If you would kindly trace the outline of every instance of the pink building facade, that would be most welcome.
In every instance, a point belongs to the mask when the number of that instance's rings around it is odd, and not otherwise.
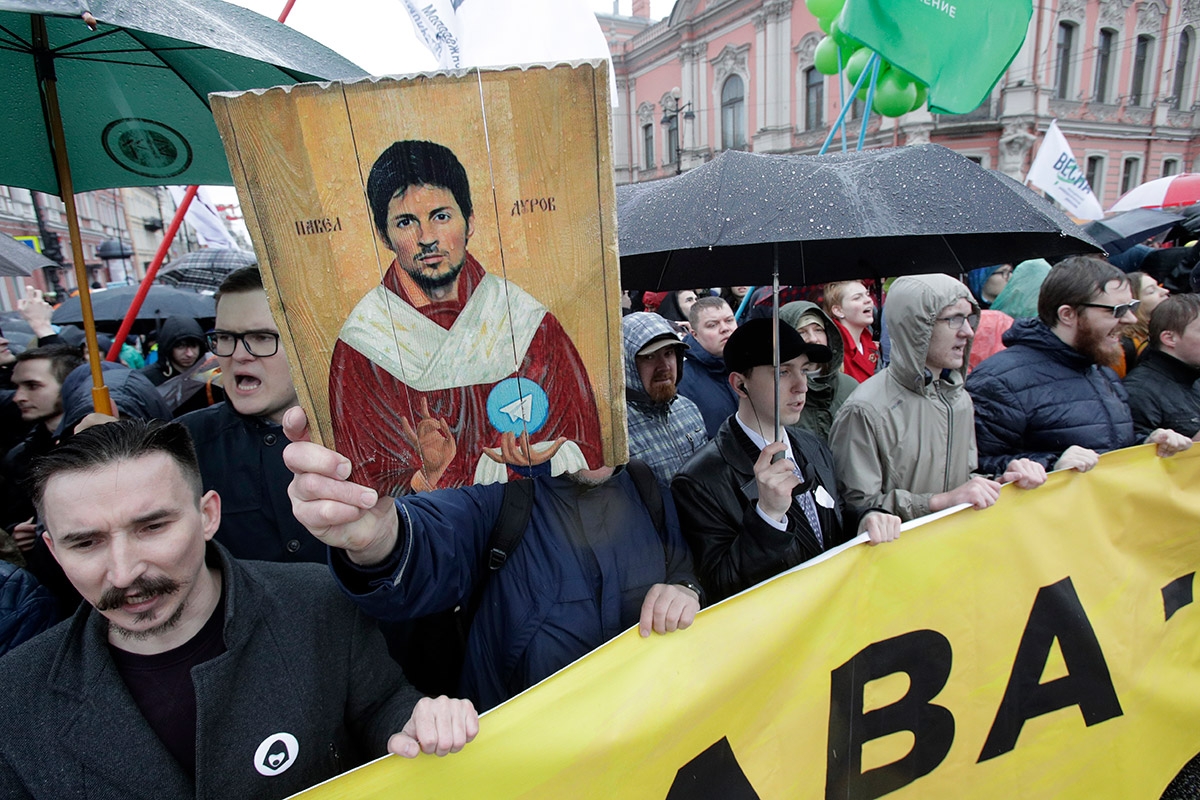
[[[984,165],[1023,180],[1046,128],[1056,118],[1105,209],[1130,187],[1163,175],[1200,170],[1200,148],[1196,119],[1200,18],[1200,0],[1047,0],[1035,6],[1024,46],[979,109],[967,115],[935,115],[921,109],[894,120],[870,114],[865,148],[932,142],[954,149]],[[669,18],[651,23],[644,5],[635,5],[633,17],[598,15],[613,53],[619,103],[614,110],[614,164],[618,183],[652,180],[692,169],[726,148],[775,153],[817,153],[840,109],[838,78],[823,76],[813,68],[813,53],[823,34],[801,0],[678,0]],[[862,116],[848,125],[849,147],[855,147]]]

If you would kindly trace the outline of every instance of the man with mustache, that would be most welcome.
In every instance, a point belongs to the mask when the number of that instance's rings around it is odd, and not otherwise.
[[[403,679],[375,627],[343,597],[322,565],[239,562],[211,539],[220,523],[221,498],[213,491],[204,492],[190,437],[180,424],[124,420],[94,427],[75,436],[35,464],[32,491],[46,527],[44,539],[85,602],[71,620],[17,648],[0,662],[0,709],[7,726],[0,743],[0,783],[5,797],[282,798],[390,751],[408,757],[456,752],[477,733],[477,715],[467,701],[421,698]]]
[[[330,409],[337,448],[355,464],[355,480],[392,496],[438,488],[507,481],[512,476],[554,475],[602,465],[599,416],[588,376],[577,351],[557,319],[534,297],[500,276],[486,272],[466,249],[476,223],[466,171],[453,152],[438,143],[411,140],[395,142],[374,162],[366,188],[379,239],[396,256],[380,284],[361,300],[345,321],[332,356],[329,381]]]
[[[1122,354],[1119,336],[1120,325],[1135,323],[1136,304],[1126,275],[1106,261],[1092,256],[1077,256],[1063,260],[1052,268],[1039,290],[1037,318],[1017,320],[1001,339],[1008,348],[985,359],[968,377],[966,387],[973,400],[980,472],[1002,474],[1011,460],[1027,458],[1049,470],[1070,469],[1086,472],[1096,465],[1099,453],[1135,445],[1143,441],[1156,443],[1159,456],[1168,456],[1190,447],[1191,440],[1171,430],[1156,429],[1143,439],[1136,437],[1125,388],[1109,365]]]

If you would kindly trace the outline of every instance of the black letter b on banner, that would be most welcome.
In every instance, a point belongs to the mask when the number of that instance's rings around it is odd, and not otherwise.
[[[955,726],[953,716],[947,708],[929,703],[946,685],[951,669],[952,653],[949,641],[937,631],[919,630],[869,645],[831,673],[831,700],[828,738],[826,800],[867,800],[885,795],[931,772],[945,758],[953,742]],[[865,743],[901,731],[913,732],[915,740],[912,750],[900,760],[862,773],[862,748]],[[895,672],[905,672],[910,678],[910,690],[896,703],[863,713],[865,684]]]

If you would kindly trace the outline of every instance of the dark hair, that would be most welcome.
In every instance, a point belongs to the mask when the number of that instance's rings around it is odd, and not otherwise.
[[[1177,294],[1169,297],[1157,306],[1152,313],[1149,323],[1149,347],[1161,350],[1161,334],[1166,331],[1171,331],[1179,335],[1200,315],[1200,295],[1190,294]]]
[[[701,312],[705,309],[719,308],[722,306],[730,307],[724,298],[718,296],[706,295],[708,296],[699,297],[692,306],[688,313],[688,320],[693,329],[698,326]]]
[[[1096,295],[1104,292],[1109,283],[1116,281],[1126,286],[1129,282],[1125,273],[1105,260],[1092,256],[1073,256],[1059,262],[1053,266],[1042,284],[1038,299],[1038,317],[1047,327],[1054,327],[1058,322],[1058,307],[1065,305],[1078,308],[1092,301]]]
[[[415,185],[425,185],[443,188],[451,192],[464,218],[469,219],[473,213],[468,178],[465,170],[453,152],[445,146],[433,142],[417,140],[404,140],[393,143],[375,161],[367,180],[367,194],[375,225],[382,239],[387,242],[387,212],[390,201],[397,193]]]
[[[61,472],[93,470],[120,461],[128,461],[159,453],[166,454],[176,462],[198,501],[202,493],[202,480],[193,443],[187,429],[179,423],[154,420],[123,419],[114,422],[98,425],[81,432],[33,462],[27,487],[40,515],[46,486],[50,478]]]
[[[84,358],[80,349],[66,344],[50,344],[24,351],[16,357],[16,364],[36,360],[48,360],[50,364],[50,371],[60,385],[65,381],[67,376],[77,367],[84,363]]]
[[[237,269],[229,274],[221,283],[214,297],[217,306],[224,295],[245,293],[264,289],[261,273],[258,266],[251,266]]]

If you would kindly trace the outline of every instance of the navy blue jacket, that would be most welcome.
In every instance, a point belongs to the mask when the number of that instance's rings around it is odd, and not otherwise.
[[[982,473],[1001,474],[1012,458],[1031,458],[1050,470],[1067,447],[1078,445],[1101,453],[1130,446],[1137,442],[1125,389],[1113,370],[1098,365],[1062,341],[1048,326],[1035,319],[1018,319],[1002,338],[1007,349],[986,358],[969,376],[965,385],[974,402],[979,468]]]
[[[267,420],[239,414],[226,402],[181,416],[177,421],[187,427],[194,441],[205,491],[216,490],[221,499],[221,523],[215,537],[235,558],[281,562],[326,562],[326,547],[295,520],[287,490],[293,476],[283,462],[282,453],[288,442],[280,426]]]
[[[678,384],[678,393],[691,400],[698,406],[704,421],[708,438],[715,438],[722,423],[737,410],[738,399],[728,381],[728,372],[722,359],[707,352],[690,333],[683,341],[687,345],[682,378]]]
[[[502,567],[488,578],[468,635],[460,692],[482,712],[537,683],[637,623],[645,595],[655,583],[696,582],[687,545],[682,538],[670,493],[663,492],[667,534],[660,537],[631,477],[623,469],[601,486],[586,487],[561,477],[535,477],[534,506],[523,539]],[[390,559],[368,570],[355,567],[340,549],[331,550],[331,567],[346,592],[368,615],[394,623],[448,610],[469,601],[482,571],[482,558],[501,508],[504,485],[492,484],[422,493],[396,499],[400,519],[399,540]]]
[[[0,656],[23,642],[48,629],[59,621],[57,603],[53,595],[38,583],[32,574],[8,562],[0,561]]]

